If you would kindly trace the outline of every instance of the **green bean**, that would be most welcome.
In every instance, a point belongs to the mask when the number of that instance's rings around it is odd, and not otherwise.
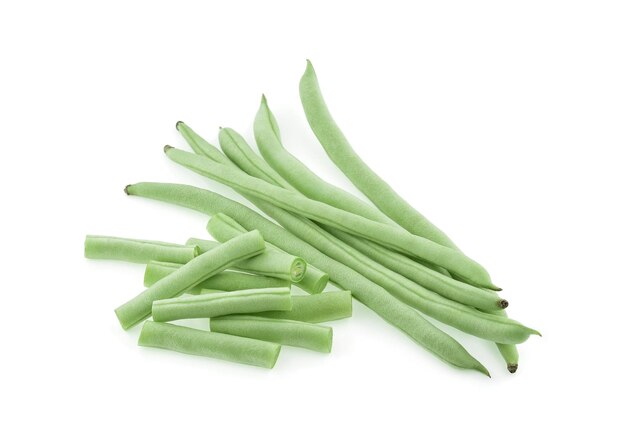
[[[334,260],[244,205],[212,192],[191,186],[176,184],[152,183],[141,183],[126,186],[126,194],[149,198],[181,206],[207,214],[223,213],[232,217],[247,229],[258,229],[267,241],[289,253],[303,257],[311,264],[320,269],[329,273],[331,279],[342,287],[352,289],[352,295],[390,324],[404,332],[413,340],[449,364],[462,368],[476,370],[489,376],[487,369],[467,352],[455,339],[434,326],[413,309],[392,296],[384,289],[350,268]]]
[[[352,299],[350,291],[337,291],[335,292],[325,292],[318,294],[303,296],[292,296],[292,309],[289,311],[269,311],[255,314],[267,318],[285,319],[313,323],[317,323],[331,321],[346,318],[352,316]]]
[[[264,205],[256,205],[294,235],[301,238],[335,260],[348,266],[388,291],[403,302],[425,314],[467,333],[498,343],[521,343],[528,339],[529,335],[540,333],[513,320],[482,312],[445,298],[422,287],[400,275],[389,270],[326,232],[307,219],[298,217],[281,210],[267,210]],[[214,215],[209,222],[208,227],[213,237],[219,240],[226,240],[232,233],[232,229],[224,229],[229,223],[221,219],[219,215]]]
[[[170,159],[192,170],[249,195],[294,213],[302,215],[321,223],[329,225],[349,233],[369,239],[394,249],[416,256],[485,287],[492,287],[488,273],[477,263],[456,250],[442,246],[429,240],[409,233],[403,229],[370,220],[314,200],[310,200],[302,195],[274,185],[225,165],[220,164],[208,158],[166,146],[164,150]]]
[[[164,261],[180,263],[186,263],[198,255],[198,248],[194,246],[173,244],[171,243],[104,236],[100,236],[88,235],[85,240],[84,252],[86,257],[92,259],[107,259],[120,260],[138,263],[146,263],[152,260]]]
[[[261,154],[265,160],[279,175],[300,192],[312,199],[324,202],[335,207],[364,217],[376,221],[389,224],[395,224],[391,219],[374,207],[346,191],[327,182],[318,176],[299,160],[285,149],[282,143],[278,124],[267,103],[266,98],[263,94],[260,107],[254,121],[254,134],[257,145]],[[239,163],[222,147],[226,155],[237,164]],[[249,173],[256,176],[262,178],[258,175]]]
[[[154,320],[159,322],[183,319],[204,318],[210,318],[224,315],[250,313],[277,310],[291,310],[292,304],[289,288],[267,288],[265,289],[252,289],[220,293],[214,293],[195,295],[183,298],[173,298],[157,300],[152,303],[152,315]]]
[[[273,250],[267,249],[262,253],[252,258],[243,260],[235,265],[235,269],[246,272],[268,276],[290,281],[294,283],[301,281],[305,274],[307,268],[307,264],[303,259]],[[187,245],[198,247],[201,253],[208,251],[220,245],[214,241],[209,241],[195,238],[191,238],[187,241]]]
[[[507,300],[503,299],[494,291],[476,287],[441,274],[418,263],[401,254],[388,249],[372,242],[350,235],[327,226],[322,226],[325,230],[348,245],[364,254],[381,265],[444,297],[479,309],[492,310],[504,309],[508,306]]]
[[[231,271],[224,271],[213,276],[200,283],[195,287],[187,290],[186,293],[197,294],[203,289],[210,289],[222,291],[230,291],[259,288],[290,287],[291,283],[290,281],[269,277]],[[146,266],[144,277],[144,286],[149,287],[164,277],[178,269],[183,265],[175,263],[151,261]]]
[[[279,344],[248,338],[206,331],[165,323],[146,321],[143,326],[137,343],[141,346],[159,348],[189,354],[209,357],[273,369],[281,349]]]
[[[443,275],[408,258],[394,251],[367,240],[359,238],[328,226],[321,226],[339,239],[395,272],[403,275],[420,285],[445,297],[466,304],[487,310],[499,309],[508,306],[508,302],[502,299],[493,291],[475,287]],[[271,169],[266,162],[256,155],[242,137],[231,129],[223,129],[220,133],[220,145],[237,166],[245,172],[253,176],[261,178],[266,181],[284,186],[290,185],[279,176],[272,174]]]
[[[263,239],[258,231],[252,231],[229,241],[216,248],[193,259],[169,275],[160,280],[126,303],[114,310],[123,328],[127,329],[138,323],[150,315],[153,301],[176,296],[197,285],[212,276],[226,269],[241,260],[262,253],[265,247]]]
[[[333,119],[322,96],[318,81],[311,62],[307,60],[307,67],[300,81],[300,96],[306,117],[311,128],[328,155],[335,164],[352,182],[367,197],[385,214],[413,234],[422,236],[447,247],[456,248],[453,242],[439,229],[416,210],[398,194],[359,157]]]
[[[300,281],[293,281],[297,286],[306,291],[313,294],[322,292],[326,286],[329,280],[328,274],[319,270],[313,266],[307,265]],[[247,261],[251,262],[260,257],[268,255],[274,256],[280,258],[296,258],[296,257],[286,253],[266,243],[266,252]],[[219,243],[212,241],[206,241],[192,238],[187,241],[187,244],[198,246],[201,252],[213,245]],[[228,224],[237,228],[242,232],[247,231],[235,221],[223,214],[222,218],[231,220]],[[240,269],[260,274],[269,275],[266,270],[257,268],[253,269],[244,267]],[[240,268],[242,265],[238,265]]]
[[[331,353],[333,330],[329,327],[294,320],[264,318],[260,316],[240,315],[232,315],[210,319],[210,331],[274,342],[285,345],[310,349],[317,352]]]

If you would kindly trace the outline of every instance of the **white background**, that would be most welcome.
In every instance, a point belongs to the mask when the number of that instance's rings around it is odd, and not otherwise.
[[[2,295],[0,379],[0,434],[230,434],[248,432],[255,434],[520,434],[574,431],[608,434],[623,431],[624,295],[626,98],[626,15],[623,2],[565,1],[356,2],[352,5],[321,1],[301,2],[27,2],[0,5],[0,126],[2,194]],[[83,236],[88,233],[177,241],[204,236],[207,216],[122,194],[126,183],[153,181],[190,183],[232,195],[230,191],[172,164],[162,153],[163,144],[184,146],[174,127],[179,118],[214,142],[218,126],[232,126],[251,140],[251,125],[263,91],[281,126],[286,147],[328,180],[356,192],[328,159],[306,124],[298,97],[298,82],[307,58],[312,59],[332,113],[360,155],[414,205],[447,232],[471,256],[485,264],[511,304],[509,314],[544,333],[521,345],[520,370],[510,376],[493,345],[447,329],[492,371],[493,379],[448,367],[355,301],[354,318],[335,322],[335,346],[330,356],[285,347],[273,371],[135,346],[138,329],[123,332],[112,309],[142,290],[142,266],[82,259]]]

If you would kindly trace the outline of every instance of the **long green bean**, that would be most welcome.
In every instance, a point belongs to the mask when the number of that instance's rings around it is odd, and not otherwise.
[[[349,234],[329,226],[323,226],[327,231],[347,244],[360,251],[379,263],[396,272],[405,276],[420,285],[445,297],[468,305],[487,310],[499,309],[508,306],[508,302],[500,297],[493,291],[475,287],[451,278],[422,265],[403,255],[373,242]],[[271,167],[256,154],[241,136],[231,129],[223,129],[220,133],[220,144],[240,169],[251,175],[281,186],[290,187],[288,183],[282,179],[281,175],[272,173]]]
[[[258,254],[264,251],[265,247],[264,241],[259,231],[251,231],[191,260],[180,268],[157,282],[132,299],[116,309],[115,312],[123,328],[127,329],[140,322],[151,314],[153,301],[173,297],[182,293],[241,260]]]
[[[292,304],[289,288],[271,288],[267,289],[252,289],[228,292],[213,293],[157,300],[152,303],[152,314],[154,321],[162,322],[182,319],[209,318],[232,314],[238,314],[259,312],[275,310],[291,310]]]
[[[303,257],[311,264],[324,271],[328,272],[332,280],[347,289],[352,289],[352,295],[389,323],[404,332],[416,342],[449,364],[462,368],[476,370],[489,376],[487,369],[467,352],[456,340],[434,326],[413,309],[392,296],[384,289],[350,268],[332,259],[254,211],[241,204],[212,192],[187,185],[156,183],[140,183],[126,186],[125,190],[126,194],[149,198],[189,208],[210,215],[217,213],[223,213],[232,217],[247,229],[258,229],[267,241],[289,253]]]
[[[307,264],[303,259],[270,249],[266,249],[263,253],[248,259],[242,260],[235,265],[235,269],[246,272],[268,276],[290,281],[296,283],[302,280],[305,274],[307,268]],[[220,245],[218,242],[194,238],[187,239],[187,245],[198,247],[201,253],[207,252]]]
[[[164,150],[170,159],[198,173],[206,176],[246,194],[275,205],[286,210],[305,216],[319,222],[374,241],[389,247],[418,257],[426,261],[442,267],[449,271],[485,287],[492,287],[488,273],[477,263],[456,250],[442,246],[427,239],[413,235],[404,230],[388,225],[373,221],[314,200],[309,199],[299,194],[250,176],[233,168],[217,163],[209,158],[166,146]]]
[[[210,327],[211,331],[263,340],[291,346],[300,347],[327,353],[331,352],[333,331],[330,327],[305,322],[282,319],[272,319],[259,316],[241,315],[230,315],[222,317],[210,319]]]
[[[203,289],[209,289],[223,291],[230,291],[259,288],[290,287],[292,282],[271,277],[263,276],[231,271],[225,271],[212,276],[200,283],[196,286],[185,291],[186,293],[195,294],[199,293]],[[146,266],[144,277],[144,286],[149,287],[158,281],[181,267],[183,265],[175,263],[151,261]]]
[[[416,210],[398,194],[359,157],[333,119],[323,98],[316,75],[311,62],[307,60],[307,67],[300,81],[300,96],[306,117],[311,128],[328,155],[335,164],[352,182],[360,191],[364,194],[385,214],[413,234],[422,236],[447,247],[456,248],[453,242],[439,229]]]
[[[85,240],[84,253],[86,258],[95,259],[108,259],[139,263],[146,263],[152,260],[182,263],[188,262],[199,254],[198,248],[191,245],[181,245],[158,241],[153,241],[104,236],[88,235]]]
[[[281,347],[279,344],[248,338],[206,331],[165,323],[146,321],[143,326],[137,343],[141,346],[159,348],[189,354],[209,357],[241,363],[268,368],[273,368],[279,355]]]
[[[257,145],[262,156],[273,169],[292,186],[309,198],[320,201],[375,221],[390,224],[396,223],[375,207],[361,200],[357,197],[342,189],[327,182],[312,171],[303,163],[285,149],[282,143],[278,124],[267,103],[266,97],[262,95],[262,100],[254,121],[254,134]],[[221,147],[229,158],[237,163],[229,153]],[[251,174],[256,176],[262,178],[258,175]]]

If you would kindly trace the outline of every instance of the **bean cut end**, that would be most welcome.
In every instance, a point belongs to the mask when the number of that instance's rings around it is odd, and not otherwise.
[[[507,366],[508,371],[513,374],[516,373],[516,372],[518,368],[518,364],[516,363],[509,363]]]

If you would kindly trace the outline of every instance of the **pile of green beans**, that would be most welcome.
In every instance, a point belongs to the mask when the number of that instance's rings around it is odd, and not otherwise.
[[[424,315],[453,328],[494,343],[510,373],[516,372],[520,361],[517,345],[540,333],[509,317],[504,310],[509,306],[483,266],[463,253],[447,235],[403,199],[357,155],[327,109],[312,62],[308,61],[299,86],[301,102],[310,127],[331,160],[369,201],[365,201],[319,177],[283,146],[279,125],[263,94],[252,128],[260,154],[254,151],[240,134],[230,128],[220,128],[218,138],[221,151],[180,120],[175,126],[194,153],[167,146],[163,149],[170,160],[236,191],[276,222],[269,220],[248,207],[213,192],[191,186],[161,183],[137,183],[123,189],[128,195],[149,198],[199,211],[211,216],[206,229],[215,241],[191,237],[185,244],[89,235],[85,241],[85,258],[109,259],[146,264],[144,279],[145,290],[114,311],[123,329],[129,329],[152,315],[142,326],[138,345],[273,368],[283,345],[329,353],[332,348],[333,329],[319,324],[352,316],[352,296],[449,365],[490,375],[488,370],[446,331],[430,322]],[[207,330],[193,329],[168,322],[198,318],[207,319]],[[292,284],[310,295],[292,295]],[[325,291],[329,282],[341,290]]]

